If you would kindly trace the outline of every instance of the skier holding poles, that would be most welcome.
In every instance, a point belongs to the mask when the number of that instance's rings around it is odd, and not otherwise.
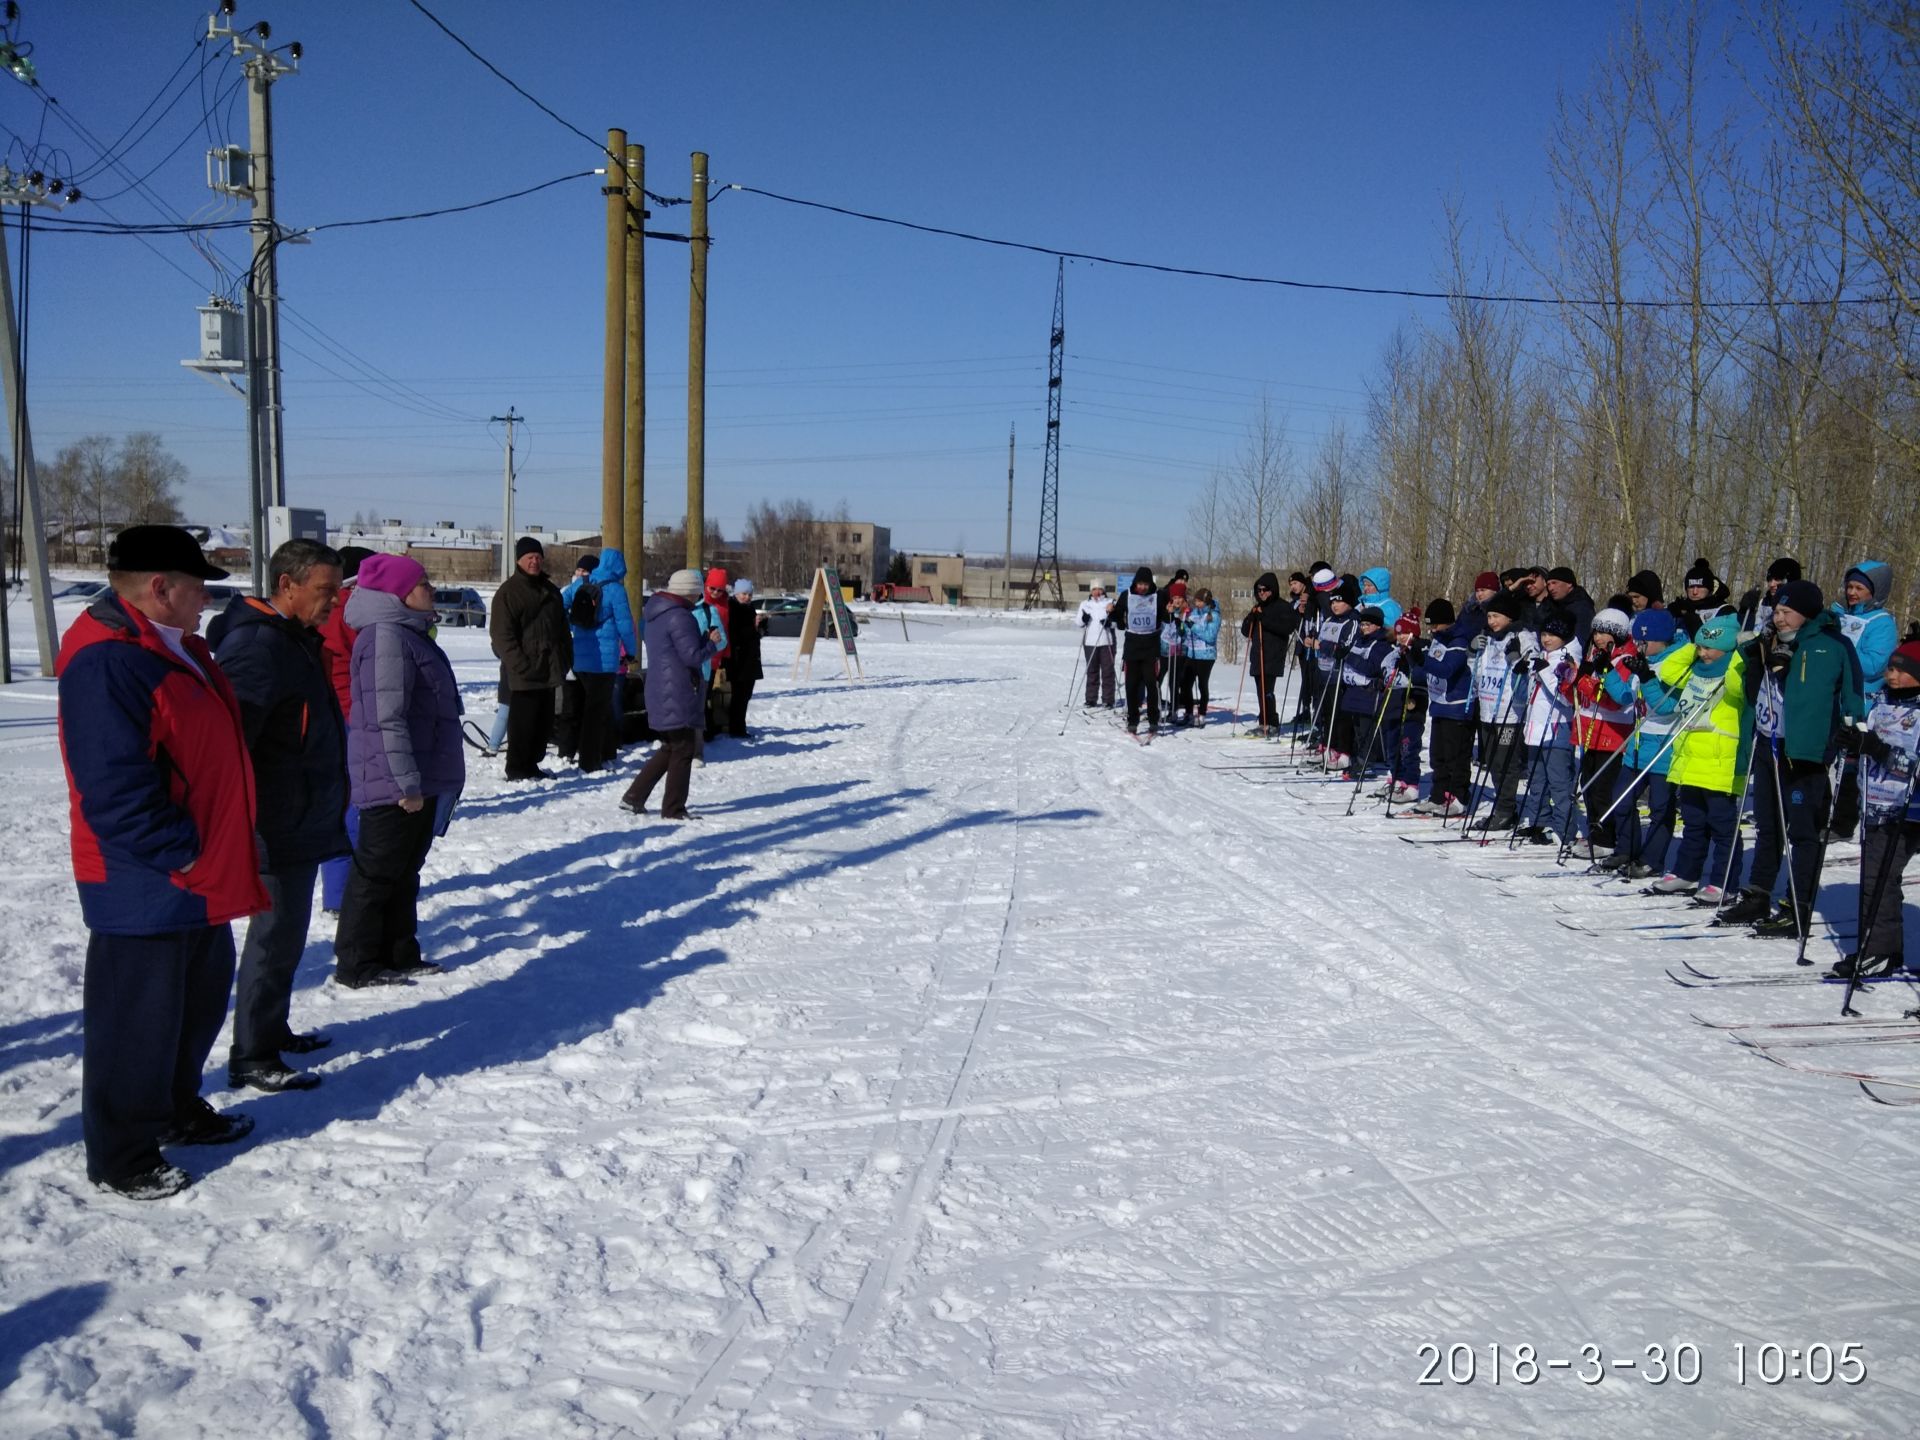
[[[1592,827],[1598,829],[1614,816],[1615,841],[1612,853],[1595,864],[1601,872],[1619,871],[1627,879],[1647,879],[1661,874],[1674,830],[1675,796],[1667,778],[1678,696],[1657,678],[1652,664],[1673,644],[1678,629],[1667,610],[1648,608],[1633,616],[1631,651],[1618,655],[1604,681],[1607,697],[1618,705],[1640,707],[1640,718],[1621,749],[1623,768],[1612,799]],[[1637,803],[1643,792],[1648,799],[1649,817],[1643,832]]]
[[[1317,664],[1320,673],[1322,693],[1314,725],[1322,769],[1330,771],[1344,769],[1349,757],[1339,749],[1340,733],[1337,728],[1344,678],[1344,661],[1361,630],[1354,613],[1358,590],[1358,580],[1343,576],[1340,588],[1328,596],[1327,613],[1319,629]]]
[[[1575,827],[1573,795],[1577,763],[1572,692],[1580,655],[1573,617],[1556,613],[1543,621],[1538,639],[1542,650],[1525,661],[1534,678],[1525,718],[1525,738],[1530,752],[1524,823],[1514,831],[1512,841],[1523,840],[1536,845],[1561,844],[1563,859]]]
[[[1850,980],[1842,1011],[1849,1014],[1853,990],[1860,980],[1896,973],[1904,966],[1902,872],[1920,846],[1920,800],[1916,799],[1916,780],[1920,780],[1920,642],[1908,641],[1897,648],[1886,663],[1884,686],[1869,716],[1860,747],[1860,775],[1864,816],[1860,878],[1859,942],[1856,952],[1836,963],[1830,973]]]
[[[1515,627],[1521,604],[1510,592],[1494,595],[1483,607],[1487,630],[1474,667],[1474,684],[1480,718],[1480,782],[1491,781],[1495,792],[1494,808],[1479,827],[1486,837],[1495,831],[1511,829],[1518,821],[1516,799],[1521,776],[1517,762],[1521,736],[1514,712],[1516,666],[1528,649]],[[1470,829],[1479,799],[1477,783],[1468,799],[1462,839]]]
[[[1723,898],[1721,885],[1700,883],[1703,874],[1737,877],[1742,846],[1739,830],[1739,802],[1746,789],[1746,766],[1751,747],[1752,707],[1747,703],[1743,662],[1736,649],[1739,631],[1738,618],[1730,612],[1703,621],[1691,648],[1685,648],[1659,667],[1659,678],[1681,691],[1690,719],[1676,730],[1669,776],[1678,791],[1683,836],[1672,870],[1650,887],[1656,895],[1696,895],[1701,903],[1718,905]],[[1725,863],[1708,866],[1709,854]]]
[[[1428,797],[1408,807],[1406,814],[1452,819],[1466,814],[1466,798],[1471,792],[1474,709],[1471,639],[1449,600],[1439,597],[1429,602],[1424,614],[1431,633],[1422,641],[1415,641],[1409,652],[1425,678],[1432,721],[1430,745],[1433,779]]]
[[[1386,682],[1388,666],[1395,652],[1390,635],[1385,631],[1382,611],[1369,605],[1358,610],[1354,620],[1356,632],[1348,645],[1340,670],[1338,712],[1333,719],[1333,751],[1348,761],[1342,777],[1355,783],[1355,795],[1367,771],[1370,756],[1390,690]],[[1361,723],[1371,721],[1364,736],[1360,732]],[[1328,767],[1334,768],[1334,756],[1329,756]]]
[[[1122,658],[1124,667],[1128,734],[1137,737],[1141,706],[1144,698],[1148,716],[1150,738],[1158,733],[1160,713],[1157,673],[1159,635],[1166,618],[1164,596],[1156,590],[1151,569],[1143,564],[1137,569],[1131,588],[1115,607],[1125,631]]]
[[[1115,688],[1114,658],[1115,640],[1112,606],[1103,584],[1096,580],[1090,587],[1089,598],[1080,605],[1081,646],[1086,669],[1085,706],[1090,709],[1098,707],[1111,708],[1114,702]]]
[[[1300,625],[1300,615],[1280,596],[1278,581],[1273,572],[1264,572],[1254,582],[1255,605],[1242,620],[1240,630],[1248,645],[1247,666],[1256,679],[1259,718],[1255,733],[1267,737],[1278,736],[1279,720],[1274,691],[1285,670],[1289,643]]]
[[[1746,688],[1755,708],[1755,844],[1752,871],[1741,897],[1721,916],[1725,923],[1753,923],[1756,934],[1805,940],[1834,796],[1827,771],[1850,724],[1866,717],[1860,664],[1816,585],[1803,579],[1782,583],[1775,592],[1769,627],[1741,648]],[[1784,848],[1790,840],[1789,896],[1769,915]]]

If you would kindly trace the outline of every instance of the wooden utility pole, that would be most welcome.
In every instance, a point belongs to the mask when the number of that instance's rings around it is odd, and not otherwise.
[[[644,271],[643,244],[646,215],[644,188],[644,146],[629,144],[625,151],[626,190],[625,223],[626,374],[624,547],[627,564],[626,588],[633,615],[638,618],[642,611],[645,561],[644,460],[646,411]]]
[[[707,193],[709,158],[705,152],[692,152],[691,283],[688,388],[686,567],[700,569],[705,560],[704,516],[704,407],[706,344],[708,245]]]
[[[1010,608],[1011,601],[1011,576],[1014,494],[1015,428],[1010,424],[1009,446],[1008,488],[1003,579],[1003,599]]]
[[[627,241],[629,190],[625,169],[626,135],[622,129],[609,129],[607,141],[606,196],[606,284],[603,363],[603,416],[601,540],[602,549],[624,550],[625,502],[623,492],[625,465],[627,318]]]

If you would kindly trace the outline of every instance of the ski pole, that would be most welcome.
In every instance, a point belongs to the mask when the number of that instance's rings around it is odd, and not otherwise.
[[[1404,690],[1397,732],[1396,750],[1403,745],[1408,714],[1410,710],[1412,689],[1411,676]],[[1389,756],[1388,772],[1389,782],[1386,805],[1386,815],[1389,820],[1393,815],[1393,807],[1397,792],[1397,777],[1393,771],[1398,756]],[[1418,768],[1416,764],[1415,788],[1418,788]]]
[[[1490,727],[1495,739],[1482,744],[1482,755],[1471,784],[1462,821],[1462,840],[1468,839],[1471,829],[1472,819],[1479,807],[1479,793],[1481,786],[1492,778],[1493,752],[1499,748],[1498,735],[1502,726],[1511,722],[1500,717],[1510,714],[1512,700],[1517,691],[1512,684],[1514,673],[1510,667],[1501,681],[1501,697],[1492,718],[1479,722]],[[1479,709],[1478,676],[1476,666],[1474,707]],[[1506,771],[1503,766],[1502,781]]]
[[[1535,819],[1538,819],[1534,786],[1534,777],[1540,758],[1546,747],[1544,743],[1538,746],[1528,744],[1527,748],[1535,752],[1529,758],[1527,773],[1524,778],[1525,796],[1522,802],[1527,808],[1536,810]],[[1521,738],[1524,745],[1526,733],[1531,723],[1531,712],[1541,686],[1541,672],[1536,672],[1531,686],[1521,722]],[[1518,835],[1523,827],[1517,824],[1510,833],[1507,847],[1510,852],[1516,848]],[[1543,739],[1549,733],[1543,730]]]
[[[1252,659],[1251,640],[1248,639],[1248,648],[1243,654],[1243,661],[1234,704],[1234,719],[1238,719],[1239,708],[1243,698],[1246,679],[1250,668]],[[1235,731],[1236,738],[1242,732]]]
[[[1719,701],[1719,692],[1717,688],[1700,701],[1691,703],[1684,711],[1676,710],[1674,726],[1643,770],[1649,774],[1656,768],[1661,757],[1668,753],[1682,733]],[[1597,822],[1604,824],[1612,815],[1621,802],[1619,796]]]
[[[1838,787],[1829,772],[1827,802],[1816,842],[1816,856],[1813,881],[1803,915],[1796,901],[1796,925],[1799,933],[1795,965],[1809,965],[1805,953],[1811,926],[1812,909],[1817,899],[1828,842],[1826,836],[1836,804]],[[1793,884],[1791,847],[1788,847],[1787,861],[1789,869],[1790,888]],[[1837,758],[1844,767],[1845,752]],[[1785,829],[1784,810],[1782,817],[1783,833]]]
[[[1854,1015],[1851,1002],[1860,980],[1860,968],[1867,955],[1868,943],[1878,922],[1877,917],[1886,886],[1893,872],[1891,860],[1899,848],[1895,834],[1891,836],[1882,856],[1869,907],[1860,915],[1858,948],[1855,954],[1853,973],[1849,976],[1841,1012],[1843,1016]],[[1892,814],[1889,828],[1896,830],[1903,825],[1914,798],[1916,779],[1920,779],[1920,763],[1913,763],[1903,801]],[[1870,801],[1863,782],[1861,827],[1864,834],[1871,816]]]
[[[1072,714],[1072,705],[1075,688],[1080,672],[1080,668],[1085,660],[1085,647],[1077,645],[1075,661],[1063,710],[1061,727],[1058,735],[1064,736]]]

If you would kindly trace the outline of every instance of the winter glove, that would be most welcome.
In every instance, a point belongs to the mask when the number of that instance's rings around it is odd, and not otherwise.
[[[1788,649],[1773,649],[1766,654],[1765,667],[1769,674],[1778,682],[1784,682],[1792,660],[1792,651]]]
[[[1864,753],[1864,739],[1870,732],[1847,723],[1841,727],[1839,738],[1843,752],[1850,757],[1857,757]]]
[[[1080,624],[1083,629],[1089,627],[1091,622],[1091,616],[1084,613],[1080,617]]]
[[[1474,636],[1469,643],[1470,652],[1477,655],[1487,648],[1489,641],[1489,635],[1483,632]]]
[[[1537,674],[1545,671],[1549,666],[1550,662],[1549,657],[1543,654],[1537,654],[1528,658],[1523,664],[1522,668]]]
[[[1883,737],[1871,731],[1858,732],[1858,752],[1862,758],[1872,759],[1875,763],[1885,766],[1890,761],[1894,753],[1893,748]]]
[[[1641,654],[1626,658],[1622,663],[1626,672],[1644,683],[1651,682],[1655,677],[1655,671],[1649,659]]]
[[[1522,654],[1522,648],[1519,638],[1515,636],[1509,638],[1505,646],[1505,653],[1511,658],[1517,658]]]

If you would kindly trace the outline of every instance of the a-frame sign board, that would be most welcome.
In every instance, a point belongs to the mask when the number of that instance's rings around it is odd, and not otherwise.
[[[841,646],[848,679],[865,677],[857,653],[853,618],[846,604],[836,568],[822,566],[816,570],[801,631],[799,651],[796,656],[794,678],[799,679],[802,659],[806,660],[807,674],[810,679],[812,654],[824,618],[830,616],[833,631]]]

